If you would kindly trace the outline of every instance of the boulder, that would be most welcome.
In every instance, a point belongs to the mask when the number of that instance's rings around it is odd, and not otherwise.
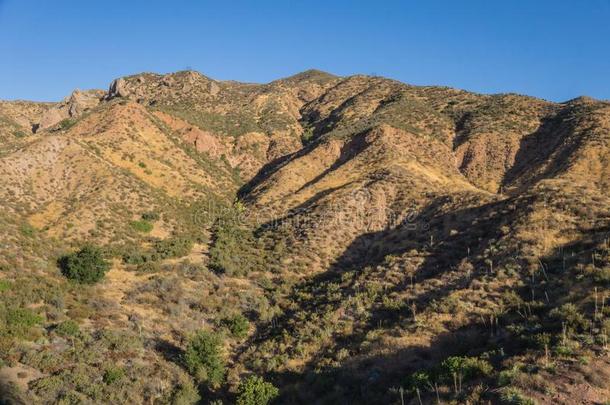
[[[108,98],[121,97],[126,97],[129,95],[129,91],[127,87],[127,84],[124,78],[120,78],[113,81],[110,86],[108,93]]]

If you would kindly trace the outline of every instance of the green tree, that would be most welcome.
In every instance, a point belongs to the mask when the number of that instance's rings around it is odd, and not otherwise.
[[[63,274],[69,279],[84,284],[93,284],[101,280],[110,267],[109,262],[105,259],[101,250],[95,246],[87,245],[77,252],[62,257],[59,261],[59,265]]]
[[[255,376],[251,376],[241,382],[238,388],[237,405],[265,405],[267,404],[279,395],[279,390],[270,383],[264,381],[261,377]]]
[[[224,379],[225,373],[225,362],[222,353],[222,343],[220,337],[214,333],[202,330],[197,333],[190,339],[186,350],[183,356],[183,362],[189,373],[199,380],[205,382],[214,387],[219,386]]]

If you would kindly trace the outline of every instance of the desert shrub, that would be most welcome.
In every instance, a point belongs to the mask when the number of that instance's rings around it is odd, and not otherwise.
[[[104,372],[103,377],[103,381],[105,384],[110,385],[120,380],[124,377],[125,373],[123,369],[119,367],[112,366],[107,368]]]
[[[105,259],[101,250],[95,246],[87,245],[77,252],[62,257],[58,262],[63,274],[69,279],[84,284],[92,284],[101,280],[109,269],[111,265]]]
[[[158,221],[160,219],[160,215],[158,213],[151,211],[150,212],[146,212],[142,213],[141,218],[142,220],[152,222]]]
[[[61,336],[68,337],[76,336],[80,331],[78,323],[72,320],[66,320],[55,327],[54,332]]]
[[[418,389],[426,388],[431,386],[431,377],[429,373],[425,371],[418,371],[413,373],[408,377],[406,382],[406,386],[408,390],[414,392]]]
[[[181,257],[188,255],[191,251],[193,247],[193,241],[187,238],[178,237],[157,241],[153,245],[154,254],[155,254],[161,259]]]
[[[122,261],[127,264],[140,265],[151,262],[156,262],[160,260],[171,258],[182,257],[188,255],[191,251],[193,247],[193,243],[191,239],[180,237],[176,237],[167,239],[155,241],[149,251],[143,251],[136,247],[130,247],[122,253]]]
[[[225,373],[225,362],[222,353],[222,342],[220,337],[214,333],[202,330],[197,333],[190,339],[186,350],[183,356],[183,362],[188,372],[200,381],[205,382],[212,386],[219,386],[224,379]]]
[[[506,388],[502,389],[500,396],[502,403],[514,405],[536,405],[536,401],[523,395],[517,388],[511,387]]]
[[[310,127],[311,128],[306,128],[301,135],[301,141],[303,145],[305,145],[309,144],[313,140],[315,135],[314,133],[314,129]]]
[[[195,386],[189,381],[177,386],[171,394],[171,398],[169,402],[173,405],[190,405],[198,403],[201,399],[197,390]]]
[[[76,124],[76,121],[68,118],[66,118],[59,122],[58,127],[59,125],[59,129],[63,130],[67,130],[69,129]]]
[[[136,221],[132,221],[130,222],[130,226],[135,230],[139,232],[146,233],[150,233],[153,229],[153,224],[145,220],[138,220]]]
[[[33,237],[36,233],[36,228],[29,224],[29,223],[25,223],[21,225],[20,230],[21,234],[27,237]]]
[[[498,386],[507,386],[513,383],[513,382],[521,373],[519,365],[515,364],[509,369],[502,370],[498,375]]]
[[[554,309],[550,311],[549,315],[553,318],[559,321],[564,322],[569,327],[575,330],[580,329],[586,329],[588,325],[588,322],[576,305],[572,303],[567,303],[559,307]]]
[[[160,271],[161,267],[159,263],[151,261],[148,261],[137,265],[136,271],[143,273],[155,273]]]
[[[264,269],[264,261],[263,248],[250,230],[233,220],[222,219],[216,222],[213,228],[213,234],[212,245],[210,249],[210,269],[216,272],[226,274],[230,276],[244,276],[251,271],[259,271]]]
[[[0,278],[0,293],[3,292],[10,290],[12,285],[9,280],[1,280]]]
[[[603,284],[609,286],[610,286],[610,265],[605,266],[605,267],[597,269],[598,270],[594,272],[594,278],[597,283]]]
[[[237,338],[242,338],[246,336],[248,332],[249,328],[249,322],[247,318],[240,314],[227,318],[223,320],[222,324],[227,327],[233,336]]]
[[[279,395],[279,390],[270,383],[264,381],[261,377],[255,376],[251,376],[241,382],[238,388],[237,405],[265,405],[267,404]]]
[[[485,360],[479,359],[475,357],[468,357],[452,356],[444,360],[441,365],[441,369],[447,380],[452,380],[453,375],[457,375],[466,380],[478,377],[484,377],[489,375],[493,372],[493,368],[490,363]]]
[[[533,341],[534,343],[537,348],[542,349],[549,346],[551,342],[551,335],[547,333],[539,333],[535,335],[534,334]]]
[[[127,264],[138,265],[152,261],[153,257],[151,253],[146,252],[142,252],[135,248],[127,251],[122,254],[122,258],[123,262]]]
[[[27,308],[0,308],[0,327],[1,325],[0,334],[4,334],[15,337],[25,338],[32,327],[33,327],[43,322],[43,318]]]

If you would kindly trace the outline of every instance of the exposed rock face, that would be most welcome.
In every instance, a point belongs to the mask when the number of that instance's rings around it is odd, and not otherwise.
[[[130,94],[126,86],[126,82],[122,77],[113,81],[110,86],[108,93],[107,98],[122,97],[126,97]],[[141,79],[140,83],[144,82],[142,77]]]
[[[61,102],[43,114],[38,125],[37,130],[40,130],[52,127],[65,119],[78,117],[88,110],[92,109],[99,104],[104,94],[104,92],[100,90],[93,90],[81,91],[77,89],[73,92]]]

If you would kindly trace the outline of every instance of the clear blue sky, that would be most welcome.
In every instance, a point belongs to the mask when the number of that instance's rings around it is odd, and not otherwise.
[[[439,84],[487,93],[519,92],[561,102],[583,94],[610,100],[610,0],[504,0],[339,1],[247,1],[66,0],[0,0],[0,99],[58,100],[75,88],[106,88],[113,78],[142,71],[167,72],[191,68],[214,78],[256,82],[266,82],[310,68],[317,68],[341,75],[374,73],[414,84]]]

